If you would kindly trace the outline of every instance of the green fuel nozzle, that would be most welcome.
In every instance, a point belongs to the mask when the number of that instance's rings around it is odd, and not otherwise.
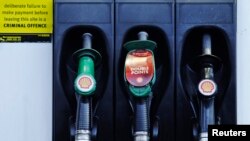
[[[78,103],[77,105],[76,122],[76,126],[75,141],[91,141],[92,116],[92,112],[91,114],[92,109],[91,105],[92,99],[91,95],[93,95],[96,89],[95,70],[95,66],[101,61],[101,57],[100,53],[93,49],[92,48],[92,36],[90,33],[86,33],[82,35],[83,41],[83,48],[76,51],[73,55],[74,60],[79,62],[78,63],[78,71],[77,76],[74,83],[75,92],[78,98],[77,99]]]
[[[91,38],[92,40],[92,36],[90,33],[87,33],[83,34],[83,48],[77,51],[73,54],[73,58],[74,56],[75,60],[79,60],[78,71],[77,76],[74,83],[75,90],[77,93],[78,94],[86,96],[93,94],[96,88],[96,81],[94,77],[95,69],[95,65],[99,64],[100,60],[101,60],[101,56],[99,52],[93,49],[92,48],[92,43]]]
[[[149,123],[149,97],[152,93],[152,87],[155,82],[155,66],[154,55],[153,51],[156,47],[156,43],[153,41],[147,40],[148,34],[143,31],[138,33],[139,40],[130,41],[124,44],[124,46],[128,51],[125,62],[124,73],[124,78],[129,92],[133,97],[135,102],[134,107],[134,123],[133,127],[134,127],[133,131],[134,141],[149,141],[150,133],[149,128],[150,130]]]

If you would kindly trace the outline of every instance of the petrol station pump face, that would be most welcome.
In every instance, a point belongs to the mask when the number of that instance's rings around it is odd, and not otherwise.
[[[136,86],[138,87],[147,85],[152,79],[153,77],[154,72],[153,55],[151,51],[147,50],[142,50],[142,49],[140,50],[136,50],[129,52],[126,58],[125,66],[126,72],[126,77],[128,81],[131,85]]]

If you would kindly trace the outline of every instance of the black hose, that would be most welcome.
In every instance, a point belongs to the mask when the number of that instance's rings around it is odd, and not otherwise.
[[[149,124],[149,118],[148,109],[147,102],[144,98],[143,100],[140,100],[136,102],[135,111],[135,132],[142,131],[148,132]]]
[[[203,132],[208,132],[208,125],[212,125],[215,124],[214,108],[214,98],[212,98],[208,100],[202,100],[200,106],[201,106],[200,109],[201,110],[200,113],[200,130],[201,134]]]
[[[77,109],[76,126],[76,130],[90,130],[91,123],[90,116],[91,118],[90,102],[89,98],[81,96],[79,96]]]

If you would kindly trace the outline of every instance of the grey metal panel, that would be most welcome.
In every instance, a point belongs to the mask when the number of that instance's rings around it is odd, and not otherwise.
[[[106,13],[111,13],[111,8],[110,4],[106,4],[103,3],[99,4],[86,4],[88,5],[80,4],[62,4],[58,5],[58,13],[64,13],[57,16],[59,17],[56,17],[60,23],[74,23],[78,22],[87,23],[110,23],[111,21],[111,15]],[[65,10],[70,11],[74,11],[72,12],[65,12]],[[98,18],[95,17],[98,15]],[[89,16],[86,16],[87,15]]]
[[[250,50],[249,46],[250,42],[249,38],[250,34],[250,18],[248,18],[248,13],[250,13],[250,1],[248,0],[238,0],[237,5],[237,124],[250,124],[250,104],[249,99],[250,101],[250,95],[249,91],[250,85],[249,81],[250,79],[250,66],[248,61],[250,60],[250,54],[249,56]]]
[[[0,101],[0,141],[52,141],[52,69],[52,43],[0,43],[0,61],[1,65],[0,74],[1,81],[0,82],[0,92],[1,96]]]
[[[176,2],[192,3],[232,3],[236,1],[237,0],[176,0]]]
[[[181,24],[182,23],[190,24],[195,23],[205,24],[212,23],[231,23],[234,21],[233,12],[233,4],[205,4],[201,5],[191,4],[180,4],[180,12],[178,17]],[[191,10],[188,9],[193,9]],[[190,11],[188,12],[185,11]]]
[[[172,8],[170,5],[166,4],[125,4],[120,4],[118,9],[119,13],[127,13],[122,16],[118,17],[119,18],[119,22],[124,23],[170,23],[172,22],[172,18],[168,18],[166,17],[171,17],[172,13]],[[157,11],[160,9],[164,14],[161,14]],[[145,9],[147,12],[147,14],[145,14]],[[128,10],[129,9],[131,10]]]
[[[123,2],[136,3],[159,3],[168,2],[172,2],[175,0],[116,0],[116,3]]]

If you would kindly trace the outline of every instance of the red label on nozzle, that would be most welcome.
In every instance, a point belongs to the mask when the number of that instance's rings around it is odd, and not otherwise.
[[[148,50],[144,50],[142,49],[140,50],[136,50],[129,52],[126,58],[125,66],[126,72],[126,78],[129,83],[134,86],[144,86],[148,84],[152,79],[154,74],[154,60],[152,52]]]

